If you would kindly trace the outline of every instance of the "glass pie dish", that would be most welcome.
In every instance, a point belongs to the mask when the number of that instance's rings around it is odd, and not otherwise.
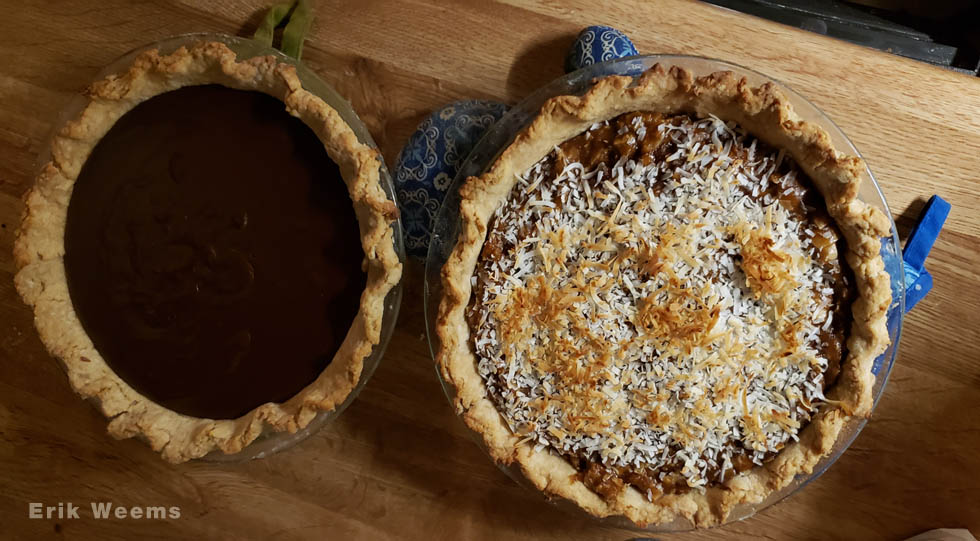
[[[726,62],[698,57],[671,55],[653,55],[627,58],[593,65],[560,78],[542,88],[513,108],[485,134],[461,168],[435,221],[428,255],[425,279],[425,309],[430,348],[435,359],[440,347],[435,329],[435,318],[442,295],[441,269],[456,246],[461,222],[459,189],[467,177],[482,174],[495,162],[500,153],[510,145],[516,134],[532,121],[546,100],[557,95],[583,95],[597,78],[610,75],[626,75],[635,77],[657,64],[678,66],[689,71],[696,77],[719,71],[730,71],[753,86],[771,83],[784,93],[797,114],[804,120],[819,126],[828,133],[837,151],[856,156],[861,156],[853,144],[829,118],[810,102],[786,86],[760,73]],[[862,181],[859,199],[882,210],[889,218],[891,234],[881,239],[881,252],[886,270],[891,278],[891,302],[887,314],[887,327],[890,343],[886,351],[874,361],[872,372],[876,375],[872,391],[875,405],[882,393],[897,352],[904,308],[904,280],[900,246],[896,230],[884,198],[870,170],[866,165],[861,173]],[[831,451],[818,462],[810,474],[796,476],[789,485],[770,494],[760,503],[737,505],[727,517],[726,523],[746,518],[788,496],[822,474],[851,444],[865,424],[865,419],[850,419],[845,424]],[[671,522],[653,525],[645,531],[682,531],[692,529],[694,525],[683,518]],[[517,482],[538,492],[525,478],[518,467],[502,465],[502,469]],[[634,524],[622,516],[600,519],[610,526],[637,528]],[[439,375],[451,404],[454,398],[454,388]],[[558,500],[559,506],[580,513],[585,513],[570,502]],[[483,445],[483,437],[475,432],[471,432],[478,444]]]
[[[162,54],[170,54],[182,47],[205,41],[222,43],[234,52],[238,61],[260,56],[272,56],[278,62],[295,66],[297,75],[304,88],[327,103],[352,130],[360,142],[374,149],[378,149],[367,129],[346,100],[305,65],[277,50],[269,48],[254,40],[213,33],[196,33],[172,37],[134,49],[114,61],[99,72],[92,80],[97,81],[126,70],[138,55],[147,50],[156,49]],[[202,460],[225,462],[234,462],[264,457],[292,446],[308,437],[337,417],[353,402],[378,366],[394,329],[402,296],[402,287],[399,280],[388,292],[384,299],[379,341],[364,359],[359,378],[350,393],[333,410],[318,412],[306,426],[291,433],[274,431],[265,425],[257,438],[237,453],[229,454],[215,451],[203,456]],[[51,160],[51,140],[66,124],[77,118],[89,102],[82,94],[73,97],[57,118],[46,145],[38,156],[38,170]],[[404,263],[405,257],[400,220],[394,219],[391,224],[393,249],[400,263]],[[379,171],[381,188],[389,201],[395,203],[394,187],[386,166],[380,160]],[[97,407],[96,398],[91,401]]]

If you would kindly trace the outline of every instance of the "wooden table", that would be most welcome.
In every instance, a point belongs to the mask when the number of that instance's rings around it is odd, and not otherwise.
[[[876,173],[904,235],[927,197],[939,192],[954,209],[928,263],[936,288],[906,319],[899,357],[879,408],[856,442],[830,471],[789,500],[747,520],[714,531],[685,534],[687,538],[900,539],[933,527],[968,527],[980,535],[980,321],[980,80],[698,3],[626,1],[512,2],[421,0],[331,2],[321,1],[303,60],[353,102],[391,164],[413,128],[431,109],[460,98],[492,98],[513,103],[560,74],[564,52],[579,29],[590,24],[614,24],[633,38],[641,52],[685,53],[727,59],[779,78],[823,108],[857,144]],[[58,111],[105,65],[131,48],[175,34],[200,30],[249,35],[258,22],[265,0],[177,2],[5,0],[0,29],[0,311],[0,537],[144,538],[218,538],[627,539],[638,535],[569,516],[515,485],[472,443],[448,407],[435,375],[424,334],[420,264],[409,264],[400,321],[384,362],[362,395],[340,419],[295,448],[266,459],[236,465],[166,464],[142,443],[110,439],[102,416],[74,395],[57,363],[45,352],[12,285],[11,246],[37,154]],[[179,520],[92,520],[86,506],[102,500],[125,506],[180,506]],[[28,503],[85,505],[80,520],[28,520]]]

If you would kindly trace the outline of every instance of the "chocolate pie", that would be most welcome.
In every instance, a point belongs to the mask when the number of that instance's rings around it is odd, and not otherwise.
[[[334,410],[358,384],[364,362],[379,340],[384,297],[400,278],[401,266],[392,239],[397,210],[381,188],[377,151],[361,143],[335,110],[303,87],[293,67],[270,56],[240,61],[224,44],[207,42],[162,56],[155,49],[138,55],[127,72],[96,82],[88,91],[89,104],[52,141],[52,156],[26,198],[27,208],[15,247],[18,292],[35,311],[35,322],[45,346],[65,363],[72,386],[83,396],[95,398],[110,422],[108,431],[118,438],[142,436],[168,461],[181,462],[217,449],[234,454],[265,430],[294,431],[307,425],[318,412]]]
[[[880,238],[890,231],[886,216],[856,198],[862,162],[835,152],[825,131],[798,118],[779,91],[771,85],[754,88],[727,71],[696,79],[682,69],[656,66],[638,79],[611,76],[596,83],[586,95],[553,97],[484,176],[468,179],[461,191],[462,234],[442,273],[446,293],[436,326],[442,343],[436,359],[446,380],[456,388],[456,406],[470,427],[481,432],[495,460],[518,465],[530,481],[547,494],[568,498],[596,516],[624,515],[638,524],[666,523],[683,516],[698,527],[722,523],[736,504],[758,502],[812,467],[831,450],[845,419],[867,415],[871,408],[872,362],[889,344],[884,319],[892,296],[880,253]]]

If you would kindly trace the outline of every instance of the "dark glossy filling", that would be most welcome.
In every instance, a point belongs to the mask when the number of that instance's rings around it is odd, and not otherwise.
[[[284,402],[315,380],[332,360],[355,317],[365,281],[357,222],[343,178],[314,132],[300,120],[289,115],[281,101],[261,93],[208,85],[182,88],[150,99],[123,116],[94,149],[76,181],[69,208],[65,236],[65,265],[72,302],[83,327],[108,365],[137,392],[176,412],[197,417],[227,419],[237,417],[266,402]]]

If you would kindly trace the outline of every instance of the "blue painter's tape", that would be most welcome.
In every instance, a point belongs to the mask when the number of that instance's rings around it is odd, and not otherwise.
[[[946,201],[937,195],[933,195],[926,204],[907,240],[903,252],[903,260],[905,271],[905,312],[909,311],[931,290],[933,283],[932,277],[925,269],[925,261],[935,242],[951,210],[951,205]]]
[[[906,263],[919,271],[924,267],[924,263],[951,209],[950,204],[937,195],[933,195],[929,200],[920,215],[919,220],[910,233],[903,250],[903,258]]]
[[[924,269],[917,269],[909,264],[903,260],[904,272],[904,280],[905,290],[907,291],[911,288],[915,281],[919,278],[920,274]]]
[[[928,271],[924,269],[906,290],[905,306],[907,312],[919,302],[932,289],[933,283],[932,277]]]

